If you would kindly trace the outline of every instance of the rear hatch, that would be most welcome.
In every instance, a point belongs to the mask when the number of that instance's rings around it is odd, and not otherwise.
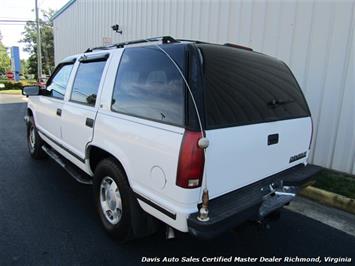
[[[211,142],[206,154],[205,171],[207,176],[209,193],[211,198],[224,194],[260,180],[298,164],[306,162],[312,131],[312,123],[308,107],[304,97],[294,77],[288,67],[282,62],[274,58],[258,53],[246,50],[217,45],[201,44],[197,46],[202,53],[203,63],[203,71],[205,84],[204,99],[206,135]]]

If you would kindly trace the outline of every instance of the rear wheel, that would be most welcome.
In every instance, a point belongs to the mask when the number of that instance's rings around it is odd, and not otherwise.
[[[132,232],[131,219],[130,213],[131,209],[129,198],[131,191],[126,177],[119,166],[111,159],[103,159],[98,165],[95,171],[93,187],[96,207],[101,221],[105,229],[109,234],[111,236],[121,241],[128,240]]]
[[[44,143],[40,136],[39,137],[38,131],[35,125],[33,117],[29,117],[29,121],[27,127],[27,144],[29,152],[32,158],[33,158],[37,160],[41,159],[46,158],[46,154],[41,147],[45,144]]]

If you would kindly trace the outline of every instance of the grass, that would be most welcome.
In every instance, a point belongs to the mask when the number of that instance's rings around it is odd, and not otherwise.
[[[21,95],[22,93],[22,91],[20,90],[12,89],[10,90],[0,90],[0,94],[8,94],[17,95]]]
[[[355,199],[355,176],[354,176],[347,174],[326,169],[323,169],[315,178],[316,183],[312,186],[322,189],[335,193],[351,198]]]

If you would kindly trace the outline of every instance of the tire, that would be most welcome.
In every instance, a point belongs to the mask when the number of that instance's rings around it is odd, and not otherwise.
[[[39,135],[36,127],[35,124],[33,117],[31,117],[33,116],[29,117],[29,121],[27,127],[27,144],[29,152],[32,158],[38,160],[43,159],[47,157],[47,154],[43,151],[42,147],[44,144],[44,142]]]
[[[125,174],[124,173],[114,160],[109,158],[101,161],[96,168],[94,176],[93,185],[95,203],[101,222],[103,226],[110,236],[122,242],[124,242],[130,239],[132,234],[131,213],[133,207],[131,203],[130,198],[132,192],[130,188]],[[118,198],[119,195],[120,201]]]

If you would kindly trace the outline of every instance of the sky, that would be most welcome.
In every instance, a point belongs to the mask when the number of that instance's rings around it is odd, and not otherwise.
[[[0,20],[9,19],[35,20],[35,11],[34,13],[35,0],[0,0]],[[24,44],[18,42],[22,37],[22,33],[24,30],[24,24],[16,23],[8,23],[4,26],[4,22],[0,22],[0,30],[3,37],[2,42],[7,47],[16,46],[20,46],[20,55],[21,59],[26,59],[30,56],[22,50]],[[68,2],[68,0],[38,0],[39,9],[44,9],[46,10],[50,8],[54,10],[58,10]]]

